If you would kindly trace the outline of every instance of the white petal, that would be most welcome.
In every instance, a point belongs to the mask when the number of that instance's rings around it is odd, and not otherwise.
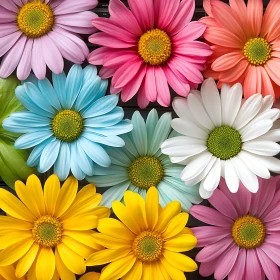
[[[238,191],[239,185],[239,178],[235,169],[231,161],[231,159],[230,159],[226,161],[225,162],[225,180],[227,185],[229,189],[232,193],[236,193]]]
[[[274,99],[271,95],[268,95],[263,98],[262,106],[259,112],[259,114],[260,114],[271,109],[273,105]]]
[[[265,156],[255,155],[255,156],[258,160],[262,164],[267,167],[270,171],[277,173],[279,173],[280,171],[280,160],[274,157],[269,157]]]
[[[276,108],[275,108],[268,110],[262,113],[257,115],[250,123],[256,122],[260,120],[269,119],[273,121],[274,122],[278,119],[280,112],[280,110]]]
[[[172,163],[176,163],[183,164],[182,162],[188,158],[192,157],[190,156],[176,157],[170,156],[170,160]]]
[[[275,142],[279,142],[280,140],[280,129],[274,129],[269,131],[265,134],[258,138],[258,140],[267,140]]]
[[[208,199],[213,195],[213,191],[209,191],[211,192],[205,190],[202,186],[203,185],[200,185],[199,190],[199,192],[200,196],[204,199]]]
[[[205,178],[202,180],[201,185],[205,190],[210,192],[215,190],[217,188],[220,181],[221,173],[221,166],[220,159],[217,159],[215,163]]]
[[[267,156],[272,156],[277,155],[280,151],[280,145],[274,142],[265,140],[254,140],[250,141],[243,143],[242,149],[247,151],[253,153],[260,155]]]

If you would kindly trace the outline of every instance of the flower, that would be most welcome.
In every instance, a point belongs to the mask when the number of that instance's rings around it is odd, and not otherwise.
[[[220,189],[216,189],[209,201],[215,209],[201,205],[192,207],[190,212],[197,219],[211,225],[192,228],[193,233],[197,237],[198,241],[197,247],[205,247],[196,255],[196,260],[201,263],[199,272],[203,276],[208,276],[214,273],[215,279],[224,279],[228,275],[230,279],[265,279],[265,274],[269,280],[275,280],[280,279],[280,273],[277,267],[280,265],[279,228],[280,221],[279,216],[280,203],[279,176],[273,177],[269,180],[259,179],[260,188],[257,194],[252,194],[246,190],[242,184],[236,194],[230,193],[223,179],[220,184]]]
[[[120,92],[123,102],[129,101],[138,91],[138,103],[141,108],[145,108],[149,103],[157,101],[162,106],[168,107],[170,103],[170,91],[168,85],[172,87],[176,93],[182,96],[187,96],[191,88],[195,88],[204,80],[200,71],[204,69],[207,58],[213,53],[206,43],[196,41],[205,31],[205,24],[198,22],[190,22],[194,12],[195,0],[140,0],[128,0],[130,10],[119,0],[111,0],[109,5],[110,19],[100,18],[93,20],[93,26],[102,31],[89,37],[89,42],[103,46],[91,53],[88,58],[89,63],[97,65],[104,65],[99,74],[104,78],[113,77],[110,92],[114,94]]]
[[[80,278],[80,280],[99,280],[100,278],[100,273],[92,272],[88,272],[90,273],[87,273]]]
[[[174,100],[173,107],[179,118],[172,121],[171,125],[173,129],[184,135],[166,140],[161,146],[163,154],[169,154],[171,161],[187,165],[181,174],[181,178],[187,186],[200,183],[200,195],[204,198],[209,198],[220,182],[220,176],[224,177],[231,192],[237,192],[240,180],[248,190],[254,193],[258,191],[258,183],[257,176],[268,179],[271,171],[280,172],[280,161],[272,156],[280,153],[280,146],[276,142],[280,141],[279,122],[275,122],[279,116],[279,109],[271,108],[273,104],[273,99],[270,95],[263,98],[260,93],[253,95],[242,104],[242,87],[239,83],[231,87],[224,85],[220,96],[213,79],[208,79],[202,84],[201,93],[197,91],[190,94],[187,99],[179,98]]]
[[[149,280],[160,279],[185,279],[183,271],[190,272],[197,270],[197,264],[189,257],[180,253],[181,252],[188,251],[195,247],[197,241],[189,228],[185,228],[189,215],[181,212],[180,202],[176,201],[171,202],[162,209],[159,204],[159,197],[158,192],[154,186],[147,191],[146,202],[141,196],[130,191],[125,191],[124,198],[125,205],[118,201],[114,202],[112,208],[114,212],[120,221],[110,218],[105,218],[100,220],[97,228],[100,233],[92,234],[96,242],[105,247],[105,249],[92,254],[86,261],[87,266],[99,265],[109,263],[102,271],[100,280],[117,279],[121,279],[125,280],[130,279],[136,280],[145,279]]]
[[[247,8],[243,0],[237,1],[230,1],[230,6],[220,1],[216,1],[204,0],[204,8],[209,16],[200,20],[208,25],[204,35],[205,39],[210,43],[213,53],[208,62],[206,71],[203,73],[207,77],[213,77],[219,81],[219,85],[226,83],[232,85],[239,82],[243,85],[245,98],[247,98],[256,93],[262,93],[262,96],[271,95],[275,98],[280,98],[280,78],[278,74],[280,67],[280,56],[279,52],[280,42],[279,16],[280,2],[276,0],[270,0],[263,17],[263,0],[248,0]]]
[[[15,145],[16,149],[27,149],[35,146],[27,161],[29,166],[38,166],[39,172],[43,173],[47,171],[54,165],[54,170],[61,180],[65,180],[69,173],[70,169],[75,177],[80,180],[87,175],[93,175],[93,162],[107,168],[112,161],[103,147],[107,146],[122,147],[125,143],[118,135],[131,131],[132,125],[123,119],[124,113],[122,108],[116,106],[118,102],[118,96],[104,96],[107,88],[108,81],[99,79],[96,67],[88,66],[83,70],[80,65],[73,65],[66,79],[64,73],[57,75],[53,73],[53,87],[48,79],[41,80],[33,79],[27,80],[23,85],[16,88],[17,97],[27,110],[11,114],[9,118],[4,120],[3,126],[6,130],[24,134],[16,140]]]
[[[17,75],[20,80],[25,80],[32,69],[38,79],[44,79],[46,75],[46,64],[54,73],[59,74],[63,71],[64,63],[63,58],[75,63],[80,64],[84,61],[89,52],[87,45],[76,33],[89,34],[97,30],[91,26],[91,22],[97,15],[87,10],[93,9],[98,4],[97,0],[92,0],[74,1],[60,0],[26,0],[22,1],[14,0],[5,0],[0,2],[0,12],[1,16],[0,25],[0,57],[4,55],[0,68],[0,77],[7,78],[17,67]]]
[[[15,276],[15,267],[13,265],[9,265],[9,266],[0,267],[0,279],[3,280],[7,279],[16,280],[27,280],[26,277],[18,278]]]
[[[26,185],[20,181],[15,182],[15,190],[19,199],[4,189],[0,189],[0,207],[8,216],[0,216],[0,238],[1,242],[0,263],[0,267],[15,264],[16,268],[16,277],[20,278],[28,273],[28,279],[35,278],[35,274],[37,280],[51,280],[53,276],[58,275],[63,279],[70,279],[74,278],[74,274],[83,274],[86,268],[84,259],[88,257],[92,252],[103,248],[96,243],[92,235],[93,231],[91,230],[97,226],[98,220],[109,216],[111,211],[106,207],[97,207],[103,197],[99,194],[96,194],[96,188],[92,185],[85,186],[82,190],[77,193],[78,187],[78,181],[73,177],[69,177],[61,187],[58,177],[55,175],[50,176],[46,181],[43,192],[40,180],[34,175],[30,175],[27,180]]]
[[[188,187],[180,180],[180,174],[184,168],[180,165],[171,163],[168,156],[163,155],[160,151],[160,146],[163,141],[170,137],[174,137],[174,132],[170,134],[171,130],[170,124],[171,120],[171,113],[164,113],[159,120],[157,111],[154,108],[149,114],[146,122],[137,110],[133,115],[132,122],[134,129],[129,133],[122,137],[126,144],[123,148],[119,149],[112,148],[106,149],[112,160],[112,165],[108,168],[98,167],[94,169],[94,176],[85,178],[90,182],[94,184],[98,187],[104,187],[113,186],[103,193],[103,199],[101,204],[111,208],[113,200],[122,200],[125,191],[128,189],[141,195],[145,198],[147,190],[152,186],[157,187],[160,197],[160,204],[164,206],[173,200],[179,200],[184,211],[188,211],[193,203],[199,203],[202,201],[199,195],[198,186]]]

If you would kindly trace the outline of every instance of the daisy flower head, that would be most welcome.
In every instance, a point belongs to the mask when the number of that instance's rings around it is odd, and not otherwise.
[[[0,262],[0,272],[3,266],[8,266],[14,264],[16,268],[15,275],[19,278],[26,275],[28,279],[46,280],[57,279],[75,279],[75,274],[82,274],[86,271],[85,259],[96,251],[103,248],[94,241],[92,229],[96,228],[99,219],[108,217],[111,211],[106,207],[102,207],[98,206],[103,196],[96,193],[96,189],[94,185],[88,185],[83,188],[77,193],[78,187],[78,181],[72,176],[67,179],[61,187],[57,176],[53,175],[48,178],[43,189],[40,180],[34,175],[30,175],[27,180],[26,185],[20,181],[15,182],[15,190],[18,198],[4,189],[0,189],[0,207],[8,216],[0,216],[0,237],[1,241]]]
[[[65,180],[71,170],[72,174],[79,180],[83,179],[86,175],[93,175],[94,164],[107,167],[111,164],[111,160],[104,148],[107,146],[122,147],[125,143],[118,135],[132,130],[132,125],[128,122],[123,120],[124,115],[123,108],[117,107],[118,95],[104,96],[109,82],[98,77],[96,67],[88,66],[83,69],[80,65],[73,65],[67,76],[63,73],[58,75],[53,73],[53,87],[48,79],[41,80],[31,79],[16,88],[16,96],[27,110],[14,113],[3,121],[3,127],[9,131],[24,134],[15,141],[15,148],[20,149],[28,149],[34,147],[27,161],[29,166],[38,166],[38,171],[42,173],[47,172],[54,164],[54,171],[61,180]]]
[[[118,201],[114,202],[112,208],[119,220],[109,218],[105,218],[100,220],[97,228],[100,233],[92,234],[96,242],[105,247],[105,249],[92,254],[86,261],[87,266],[99,265],[109,263],[102,271],[100,280],[118,279],[129,280],[131,279],[136,280],[145,279],[149,280],[160,279],[186,279],[183,272],[191,272],[197,270],[197,265],[189,256],[180,253],[193,249],[196,245],[197,241],[190,228],[185,227],[189,217],[188,213],[181,213],[181,207],[178,201],[169,202],[163,209],[159,204],[159,197],[157,188],[153,187],[148,190],[146,200],[144,200],[141,196],[130,191],[125,191],[124,200],[125,205]]]
[[[236,84],[231,87],[224,84],[220,95],[214,79],[208,79],[202,85],[201,92],[195,91],[190,94],[187,99],[179,98],[174,100],[173,107],[179,118],[172,120],[171,125],[173,129],[184,135],[166,140],[161,147],[163,153],[169,155],[172,162],[180,163],[186,166],[181,174],[181,178],[187,186],[200,183],[199,191],[201,196],[206,199],[210,197],[219,184],[221,176],[224,177],[231,192],[237,192],[240,180],[249,191],[254,193],[258,191],[258,183],[257,176],[267,179],[271,177],[269,171],[280,172],[280,161],[273,157],[280,152],[280,145],[275,142],[280,141],[279,122],[275,122],[279,116],[279,109],[271,108],[273,104],[273,96],[267,96],[263,98],[261,94],[255,94],[246,100],[242,100],[243,93],[241,84]]]
[[[110,19],[100,18],[93,20],[93,25],[102,32],[96,33],[89,37],[89,42],[103,46],[91,53],[88,58],[89,62],[96,65],[104,65],[100,73],[103,78],[112,77],[111,92],[113,94],[120,92],[123,102],[128,102],[138,91],[138,104],[140,108],[144,108],[151,102],[157,101],[161,106],[169,107],[170,102],[170,85],[178,95],[187,96],[191,88],[195,88],[204,80],[201,71],[205,69],[206,60],[213,53],[206,43],[196,41],[205,31],[206,25],[200,22],[190,22],[194,14],[195,0],[128,0],[130,10],[119,0],[111,0],[109,5]]]
[[[160,196],[160,204],[163,206],[174,200],[179,200],[184,211],[188,211],[193,203],[200,203],[202,200],[199,195],[198,186],[187,187],[180,178],[180,174],[184,168],[180,165],[171,163],[169,157],[161,153],[160,146],[165,140],[175,135],[171,130],[170,121],[171,123],[171,113],[164,113],[159,120],[157,111],[154,108],[148,115],[146,122],[137,110],[133,115],[131,122],[133,125],[133,130],[127,134],[122,136],[122,138],[126,144],[123,148],[110,148],[106,150],[112,160],[112,164],[109,168],[97,167],[94,170],[94,175],[85,179],[99,187],[112,187],[103,193],[102,205],[111,207],[113,201],[122,199],[125,191],[128,189],[139,194],[145,198],[147,190],[153,186],[157,188]]]
[[[256,194],[250,193],[241,183],[237,193],[231,193],[228,189],[224,180],[221,180],[220,189],[216,189],[209,202],[215,209],[201,205],[192,207],[190,213],[199,220],[210,225],[193,228],[191,228],[198,241],[197,247],[204,247],[196,256],[196,261],[201,262],[199,271],[202,276],[206,277],[214,273],[215,279],[225,279],[227,275],[229,279],[256,279],[263,280],[265,279],[276,280],[280,279],[280,273],[278,267],[280,264],[280,253],[279,240],[280,232],[279,227],[280,221],[279,216],[280,194],[279,182],[280,176],[266,180],[259,178],[260,189]]]
[[[83,0],[79,1],[65,0],[2,0],[0,4],[0,57],[3,57],[0,69],[0,78],[7,78],[17,67],[17,77],[21,80],[25,80],[29,75],[32,69],[38,79],[44,79],[46,75],[46,66],[51,69],[54,73],[59,74],[63,71],[64,63],[63,58],[80,65],[85,59],[89,53],[88,47],[81,38],[76,34],[89,34],[96,31],[91,22],[98,15],[87,10],[95,8],[98,2],[97,0]]]
[[[263,0],[248,0],[247,7],[243,0],[236,1],[230,1],[230,5],[218,0],[212,1],[208,0],[204,0],[204,7],[208,16],[200,20],[208,26],[203,36],[210,44],[213,51],[213,54],[208,61],[207,68],[204,74],[207,78],[212,77],[219,81],[219,84],[226,83],[232,85],[238,82],[243,85],[245,98],[249,97],[257,92],[264,96],[271,95],[275,98],[280,98],[280,78],[278,74],[280,67],[280,56],[279,52],[280,44],[280,31],[279,27],[280,3],[278,0],[270,0],[263,16]]]

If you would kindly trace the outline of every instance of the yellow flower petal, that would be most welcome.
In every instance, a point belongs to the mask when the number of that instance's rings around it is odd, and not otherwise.
[[[89,257],[94,251],[93,249],[83,244],[68,236],[63,236],[62,238],[62,242],[75,252],[77,253],[85,259]]]
[[[53,274],[52,280],[59,280],[60,279],[57,269],[55,269],[54,276]]]
[[[80,278],[80,280],[99,280],[100,278],[100,273],[92,272],[88,272],[90,273],[87,273]]]
[[[149,280],[153,279],[151,277],[151,264],[149,263],[143,263],[142,270],[142,276],[141,280]]]
[[[94,254],[90,255],[86,261],[86,265],[89,266],[93,266],[100,265],[115,261],[125,257],[131,252],[131,250],[126,248],[121,248],[117,249],[105,249],[101,251],[93,253]]]
[[[4,216],[0,216],[0,234],[2,230],[28,230],[32,229],[33,225],[30,223],[26,221],[21,220],[16,218]]]
[[[173,266],[163,257],[160,260],[162,265],[169,275],[171,279],[178,280],[186,280],[186,278],[183,272],[184,271],[179,270]]]
[[[37,280],[51,280],[54,274],[55,270],[55,257],[53,252],[51,248],[41,248],[39,252],[36,264],[36,274]]]
[[[155,275],[161,275],[157,278],[167,280],[172,280],[160,261],[160,260],[158,261],[153,263],[152,272],[153,273],[152,276],[155,277]],[[151,278],[154,279],[156,278]]]
[[[99,220],[97,229],[100,232],[113,237],[122,239],[127,240],[134,240],[136,236],[124,225],[119,221],[115,219],[111,218],[105,218],[100,220]]]
[[[56,204],[55,216],[58,218],[64,214],[68,209],[73,202],[76,196],[78,188],[78,183],[77,179],[72,176],[65,181],[60,191]]]
[[[189,214],[187,213],[180,213],[171,220],[168,225],[166,229],[163,234],[163,237],[166,239],[170,238],[180,233],[184,229],[189,217]]]
[[[198,267],[195,261],[189,257],[185,255],[175,252],[167,251],[169,250],[164,250],[163,253],[164,258],[174,267],[182,271],[188,272],[192,272],[196,270],[197,270]]]
[[[7,190],[1,189],[0,190],[0,205],[1,209],[9,215],[16,218],[26,221],[32,221],[32,222],[36,220],[36,218],[26,207],[22,202],[9,192]]]
[[[128,240],[121,239],[113,237],[100,233],[95,233],[92,235],[94,240],[99,244],[100,244],[105,247],[111,249],[115,249],[127,247],[125,248],[131,248],[132,246],[132,241]]]
[[[28,238],[32,238],[32,236],[31,232],[27,231],[13,231],[10,235],[6,234],[0,237],[0,249],[4,249],[10,246],[15,243],[17,243]]]
[[[197,240],[195,236],[190,234],[183,234],[179,235],[166,241],[164,245],[164,248],[175,252],[183,252],[188,251],[192,249],[196,246],[197,242]]]
[[[111,210],[107,207],[101,206],[96,207],[95,209],[91,210],[91,213],[97,216],[99,220],[100,219],[107,218],[110,216],[111,212]]]
[[[68,219],[63,221],[63,228],[67,230],[87,230],[96,228],[98,223],[98,219],[95,215],[89,214],[91,215],[84,215],[76,216],[72,218],[71,217]]]
[[[140,227],[136,220],[134,220],[129,211],[122,203],[118,201],[114,201],[112,204],[112,208],[117,217],[134,233],[138,235],[141,231]]]
[[[68,269],[64,264],[59,255],[58,251],[56,249],[55,254],[56,268],[60,276],[61,280],[76,280],[76,278],[75,274]]]
[[[55,212],[55,209],[58,197],[59,197],[60,189],[60,182],[57,176],[54,174],[55,175],[51,175],[47,180],[44,186],[44,196],[46,207],[46,209],[49,215],[53,216]]]
[[[148,190],[146,198],[146,215],[148,227],[150,230],[154,230],[155,227],[158,221],[159,213],[159,197],[157,189],[154,187],[152,187]]]
[[[36,257],[39,250],[39,245],[36,243],[34,243],[29,250],[18,262],[16,268],[16,277],[18,277],[19,278],[24,276],[28,271],[32,265]]]
[[[35,241],[31,238],[28,238],[23,241],[18,242],[6,248],[2,251],[0,253],[0,266],[6,266],[12,264],[18,260],[24,255],[25,255],[30,248],[34,242]]]
[[[181,205],[178,201],[174,201],[172,202],[171,202],[164,207],[161,214],[160,215],[158,220],[158,224],[156,225],[155,230],[159,232],[163,232],[172,218],[173,218],[180,213],[181,213]]]
[[[185,227],[180,234],[189,234],[193,235],[193,233],[191,229],[187,227]]]
[[[9,266],[0,267],[0,280],[21,280],[17,278],[16,279],[15,273],[15,269],[13,265],[9,265]]]
[[[131,254],[127,256],[111,263],[105,267],[102,271],[101,275],[100,280],[114,280],[122,278],[124,275],[128,273],[134,264],[136,260],[135,256]]]
[[[142,276],[142,262],[138,260],[139,261],[136,261],[130,271],[122,277],[122,280],[140,280]],[[155,279],[159,279],[157,278],[152,278]]]
[[[59,243],[57,246],[58,252],[60,256],[61,259],[67,268],[74,273],[80,275],[84,273],[86,269],[84,259],[71,249],[63,243]]]

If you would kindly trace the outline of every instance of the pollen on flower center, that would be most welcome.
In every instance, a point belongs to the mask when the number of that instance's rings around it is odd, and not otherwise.
[[[84,128],[83,119],[81,115],[75,111],[71,110],[64,110],[59,112],[55,115],[55,116],[52,122],[52,128],[53,132],[57,139],[58,139],[65,142],[71,142],[76,140],[81,134]]]
[[[164,174],[164,170],[161,163],[157,158],[150,156],[143,156],[134,160],[131,164],[128,169],[128,172],[129,178],[134,186],[141,188],[148,189],[152,186],[156,186],[162,181]]]
[[[242,139],[240,133],[236,130],[235,129],[225,125],[221,125],[223,126],[217,127],[210,133],[206,144],[208,148],[209,152],[210,152],[215,156],[223,160],[227,160],[235,156],[241,151],[242,145]]]
[[[163,239],[161,235],[159,233],[150,231],[145,231],[140,234],[134,239],[132,247],[134,255],[140,260],[144,262],[152,262],[157,260],[161,257],[163,248]]]
[[[246,42],[245,46],[243,48],[243,53],[245,57],[249,62],[250,64],[258,66],[264,65],[271,57],[271,55],[272,49],[270,44],[263,38],[258,37],[256,38],[252,38]]]
[[[30,1],[21,7],[17,16],[17,24],[20,30],[27,36],[31,38],[37,38],[42,36],[46,34],[51,31],[55,20],[53,11],[49,5],[40,1]]]
[[[55,218],[47,215],[41,217],[36,221],[34,223],[32,230],[33,237],[36,243],[42,246],[47,247],[53,247],[57,245],[61,240],[62,236],[62,227],[61,223]]]
[[[232,235],[235,242],[238,246],[243,248],[250,249],[256,248],[260,246],[264,241],[266,232],[265,233],[265,228],[263,222],[258,218],[248,215],[241,217],[234,222],[232,229]]]
[[[170,57],[172,53],[172,44],[170,38],[165,31],[158,29],[153,29],[148,31],[141,36],[139,41],[138,44],[138,52],[139,54],[145,62],[151,65],[160,65],[165,63]]]

